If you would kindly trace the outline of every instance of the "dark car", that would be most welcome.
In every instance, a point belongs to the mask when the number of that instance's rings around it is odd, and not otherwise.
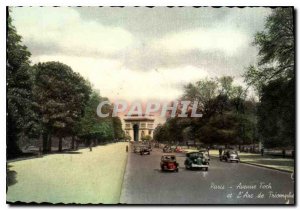
[[[191,152],[186,154],[186,159],[184,163],[186,168],[187,169],[191,169],[196,168],[203,169],[207,171],[209,166],[209,161],[205,158],[204,153],[200,152]]]
[[[173,171],[177,172],[180,170],[178,169],[179,165],[178,162],[176,160],[176,156],[174,155],[163,155],[161,158],[160,166],[162,171]]]
[[[220,161],[224,161],[223,160],[227,162],[240,162],[240,159],[237,151],[235,150],[224,150],[222,154],[221,154],[219,158],[220,158]]]
[[[140,155],[150,155],[150,149],[147,147],[141,147],[140,150]]]
[[[166,145],[165,147],[164,145],[163,152],[166,153],[171,153],[172,151],[171,147]]]

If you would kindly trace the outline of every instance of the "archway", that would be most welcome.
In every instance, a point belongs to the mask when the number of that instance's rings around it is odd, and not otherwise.
[[[134,141],[138,141],[139,137],[139,125],[138,124],[134,124],[133,126],[134,136],[133,134],[134,138]]]

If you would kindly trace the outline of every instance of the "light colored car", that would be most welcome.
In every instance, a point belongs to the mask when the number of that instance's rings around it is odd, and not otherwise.
[[[220,161],[224,161],[223,160],[227,162],[240,162],[240,159],[238,154],[237,151],[233,150],[225,150],[220,157]]]

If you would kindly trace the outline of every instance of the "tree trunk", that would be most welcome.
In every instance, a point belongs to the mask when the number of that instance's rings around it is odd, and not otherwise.
[[[64,138],[60,137],[59,136],[59,140],[58,151],[61,152],[62,152],[62,139]]]
[[[75,136],[72,136],[71,145],[71,149],[74,150],[75,148]]]
[[[48,145],[47,151],[50,152],[51,152],[52,148],[52,136],[53,135],[49,134],[48,140],[48,144],[47,147]]]
[[[43,135],[43,143],[42,148],[43,146],[43,152],[47,152],[48,147],[47,149],[48,145],[48,133],[44,132]]]

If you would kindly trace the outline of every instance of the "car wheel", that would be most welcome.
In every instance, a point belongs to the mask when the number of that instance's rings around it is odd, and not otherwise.
[[[208,167],[204,170],[207,171],[208,171]]]
[[[176,172],[178,172],[179,171],[178,167],[175,171]]]

